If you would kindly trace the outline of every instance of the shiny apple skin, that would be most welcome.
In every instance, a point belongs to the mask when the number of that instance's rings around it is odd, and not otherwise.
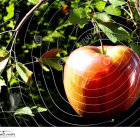
[[[76,112],[80,115],[84,117],[96,118],[107,119],[111,118],[129,109],[135,102],[138,98],[140,91],[140,60],[137,54],[132,51],[132,50],[125,46],[104,46],[106,54],[104,56],[101,52],[101,47],[89,46],[85,46],[77,49],[70,54],[64,68],[64,86],[67,97],[70,104]]]

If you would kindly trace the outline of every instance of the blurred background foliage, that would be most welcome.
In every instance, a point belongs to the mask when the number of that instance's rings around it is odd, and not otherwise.
[[[85,0],[48,0],[35,12],[32,15],[26,22],[19,32],[15,47],[13,49],[11,56],[11,63],[14,64],[16,60],[23,63],[33,74],[30,86],[26,85],[19,76],[19,73],[14,69],[12,72],[10,81],[8,82],[6,70],[1,73],[5,81],[6,86],[2,85],[0,96],[0,125],[4,126],[72,126],[81,125],[112,126],[116,125],[132,114],[139,107],[138,100],[130,110],[111,120],[103,122],[100,120],[93,120],[82,118],[76,114],[68,102],[64,91],[63,82],[63,71],[58,71],[48,66],[49,72],[44,71],[40,65],[36,63],[34,57],[40,58],[42,54],[52,49],[60,49],[63,51],[57,56],[62,57],[67,57],[75,48],[87,45],[94,45],[99,46],[100,42],[92,23],[90,22],[93,17],[100,25],[101,34],[103,39],[103,43],[109,45],[119,44],[123,43],[128,46],[132,45],[134,50],[139,54],[138,43],[138,35],[140,32],[135,30],[136,29],[127,12],[129,10],[125,1],[119,0],[118,4],[109,2],[106,0],[95,0],[91,1]],[[26,14],[39,0],[0,0],[0,32],[14,29]],[[8,33],[0,35],[0,49],[10,50],[12,35],[12,33]],[[112,27],[105,27],[103,23],[113,21],[120,24],[122,28],[119,30],[124,31],[124,37],[120,39],[113,34],[116,30],[116,25]],[[137,114],[120,124],[122,126],[127,126],[131,124],[139,112],[135,112]],[[134,7],[134,1],[131,0],[131,5],[133,8],[135,18],[139,23],[140,19],[139,16]],[[110,36],[110,31],[113,36]],[[93,16],[89,14],[94,13]],[[139,125],[138,123],[134,125]],[[62,63],[63,67],[64,63]],[[7,65],[6,69],[8,69]]]

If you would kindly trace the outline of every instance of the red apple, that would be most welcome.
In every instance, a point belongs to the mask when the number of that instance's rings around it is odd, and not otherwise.
[[[101,47],[87,46],[82,47],[77,49],[73,52],[72,52],[67,61],[65,65],[64,72],[64,86],[67,97],[71,105],[78,114],[85,117],[100,118],[111,118],[127,110],[134,104],[138,97],[140,92],[140,60],[137,54],[132,51],[132,50],[125,46],[104,46],[105,54],[100,53],[102,52]]]

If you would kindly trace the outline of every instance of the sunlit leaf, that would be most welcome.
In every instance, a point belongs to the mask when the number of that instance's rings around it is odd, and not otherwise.
[[[98,24],[99,28],[101,29],[112,42],[116,43],[117,41],[128,40],[130,37],[129,33],[121,26],[117,24],[113,23],[107,23],[109,22],[105,23],[101,23],[103,24],[99,23]]]
[[[27,0],[30,2],[34,4],[36,4],[41,0]]]
[[[12,74],[10,81],[9,80],[10,87],[14,85],[18,85],[18,79],[16,77],[16,72],[14,73],[13,71]]]
[[[74,25],[78,24],[82,25],[87,24],[88,20],[87,19],[86,11],[82,8],[76,8],[78,9],[74,9],[70,15],[67,21],[68,21],[72,24]]]
[[[25,115],[34,116],[31,109],[28,107],[22,107],[24,108],[17,109],[15,113],[13,114],[16,115]]]
[[[45,68],[47,67],[45,67],[46,65],[51,67],[59,71],[60,71],[64,68],[59,64],[59,60],[60,58],[56,56],[59,52],[60,52],[62,51],[58,49],[55,49],[51,50],[45,53],[41,56],[39,60],[40,64],[44,70],[45,69],[47,71],[49,70]]]
[[[116,7],[119,6],[126,4],[126,1],[122,0],[110,0],[109,1],[112,5],[114,9]]]
[[[47,65],[50,67],[51,67],[59,71],[63,70],[62,64],[61,66],[59,63],[60,58],[56,58],[58,57],[54,58],[46,58],[48,59],[44,58],[46,59],[41,59],[39,60],[40,64]]]
[[[13,65],[11,65],[11,57],[8,64],[10,65],[7,67],[7,75],[8,83],[11,79],[13,70]]]
[[[9,54],[6,50],[0,49],[0,72],[4,69],[9,59]]]
[[[47,109],[42,107],[34,106],[32,107],[31,108],[31,109],[34,114],[39,112],[43,112],[47,111]]]
[[[64,57],[60,59],[63,59],[64,62],[66,63],[66,62],[68,58],[69,57]]]
[[[95,4],[95,8],[99,11],[103,11],[106,5],[106,2],[102,1],[96,1]]]
[[[32,72],[26,67],[22,64],[22,63],[18,62],[16,64],[16,69],[18,73],[24,82],[28,85],[30,85],[30,82],[32,78]]]
[[[6,8],[7,14],[4,18],[4,21],[6,21],[14,17],[14,3],[13,3],[9,5],[10,6]]]
[[[10,81],[12,76],[13,68],[12,66],[11,66],[7,68],[7,77],[8,81]]]
[[[107,14],[118,16],[121,16],[121,10],[119,8],[115,8],[111,5],[108,6],[104,9]]]
[[[42,107],[38,107],[37,110],[39,112],[43,112],[47,111],[47,109]]]
[[[110,22],[111,20],[111,16],[110,16],[106,13],[98,13],[94,15],[94,19],[95,19],[99,22]]]
[[[44,70],[48,72],[49,70],[45,65],[41,64],[41,66]]]

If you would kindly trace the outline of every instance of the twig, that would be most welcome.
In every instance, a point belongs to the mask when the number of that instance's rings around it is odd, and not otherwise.
[[[17,35],[18,35],[18,31],[16,31],[13,42],[12,43],[11,49],[10,50],[10,54],[16,41]]]
[[[1,32],[0,35],[3,34],[12,32],[16,32],[16,30],[8,30],[10,31]]]
[[[87,15],[87,17],[94,15],[94,13],[89,13],[91,14]]]
[[[19,31],[22,26],[32,13],[38,9],[46,0],[41,0],[38,4],[33,7],[25,16],[19,24],[15,30],[18,31]]]
[[[121,7],[131,18],[131,14],[123,7],[125,6],[121,6]]]
[[[135,19],[135,17],[133,11],[131,7],[130,0],[127,1],[130,12],[131,16],[131,18],[133,22],[137,29],[139,28],[139,25]]]
[[[95,25],[96,30],[97,34],[99,37],[99,38],[101,45],[102,49],[102,53],[105,54],[104,48],[101,35],[99,31],[99,29],[97,25],[95,24],[97,23],[94,23],[93,18],[91,22],[93,23],[93,25]]]
[[[46,0],[42,0],[32,8],[25,16],[21,21],[15,30],[11,30],[0,33],[0,35],[6,33],[11,32],[15,32],[16,34],[16,38],[18,34],[18,33],[22,26],[32,13],[38,9]],[[14,39],[13,42],[15,42]]]
[[[140,17],[140,4],[139,0],[135,0],[135,6]]]

